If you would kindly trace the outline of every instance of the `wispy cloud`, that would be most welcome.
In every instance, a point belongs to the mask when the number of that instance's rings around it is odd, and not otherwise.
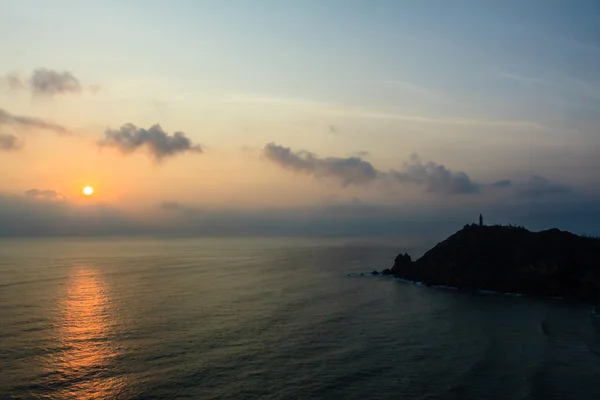
[[[19,138],[13,135],[7,134],[0,134],[0,151],[13,151],[18,150],[22,147],[22,143],[20,142]]]
[[[484,119],[476,117],[457,117],[433,116],[410,114],[406,114],[402,112],[388,109],[382,110],[376,110],[357,106],[353,106],[336,103],[321,102],[311,100],[292,98],[271,97],[247,95],[236,95],[229,96],[223,101],[233,103],[264,104],[310,109],[311,111],[331,116],[386,120],[393,120],[435,125],[448,125],[494,127],[502,127],[529,130],[542,130],[547,128],[536,122],[517,120],[502,120]]]
[[[102,147],[110,147],[119,149],[124,154],[130,154],[142,148],[146,148],[150,155],[158,161],[171,156],[188,152],[202,153],[202,146],[193,143],[183,132],[175,132],[172,136],[165,132],[160,125],[156,124],[147,129],[140,128],[130,123],[128,123],[117,129],[109,129],[105,131],[105,137],[97,143]]]
[[[573,192],[573,188],[565,185],[550,181],[550,180],[542,176],[536,175],[532,175],[529,179],[516,185],[516,191],[518,195],[525,197],[538,198],[551,196],[553,195],[568,194]]]
[[[553,35],[549,35],[550,38],[554,40],[555,43],[566,47],[572,49],[586,53],[595,55],[600,53],[600,46],[596,43],[591,43],[593,42],[579,40],[572,37],[559,36]],[[600,24],[600,19],[596,22]]]
[[[410,92],[417,95],[430,99],[439,100],[446,100],[446,96],[433,90],[425,88],[416,84],[401,80],[387,80],[386,83],[397,87]]]
[[[529,86],[534,85],[556,92],[558,96],[562,96],[566,92],[585,98],[587,100],[600,101],[600,82],[594,82],[588,81],[563,73],[556,73],[550,76],[545,76],[544,78],[527,76],[513,72],[509,72],[500,68],[495,68],[495,74],[499,77],[517,82],[523,85]]]
[[[48,190],[31,189],[25,192],[25,194],[27,197],[35,199],[55,201],[65,200],[66,198],[65,196],[53,190]]]
[[[540,78],[530,77],[507,71],[499,68],[496,69],[496,74],[500,77],[518,82],[522,84],[542,84],[545,82]]]
[[[95,94],[97,93],[102,89],[100,85],[94,84],[93,85],[89,85],[88,88],[91,93]]]
[[[65,134],[69,133],[67,129],[60,125],[37,118],[17,115],[12,114],[5,110],[0,109],[0,126],[9,126],[17,129],[26,130],[38,129],[54,131],[56,133],[61,134]]]
[[[362,117],[395,120],[396,120],[428,124],[451,125],[477,126],[488,127],[506,127],[537,130],[545,129],[545,127],[537,123],[533,122],[509,120],[491,120],[472,118],[459,118],[437,117],[430,117],[414,115],[409,115],[397,114],[386,112],[380,112],[362,111],[357,115]]]
[[[562,75],[556,79],[560,84],[562,88],[567,90],[572,91],[578,94],[594,101],[600,101],[600,82],[592,82],[588,81],[568,75]]]
[[[25,89],[26,87],[25,85],[18,74],[14,72],[10,72],[12,73],[7,74],[5,78],[6,81],[8,86],[10,90],[16,90]]]

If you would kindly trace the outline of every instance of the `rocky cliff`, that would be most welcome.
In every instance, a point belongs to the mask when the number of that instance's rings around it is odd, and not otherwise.
[[[461,288],[512,292],[545,296],[556,296],[595,300],[600,299],[600,239],[579,236],[568,232],[554,229],[534,233],[521,227],[468,225],[438,244],[416,261],[412,261],[408,254],[401,254],[396,258],[393,268],[384,272],[402,278],[422,282],[427,285],[441,285]]]

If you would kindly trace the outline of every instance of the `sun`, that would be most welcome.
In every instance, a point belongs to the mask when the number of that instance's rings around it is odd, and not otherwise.
[[[94,188],[91,186],[85,186],[82,191],[85,196],[91,196],[94,192]]]

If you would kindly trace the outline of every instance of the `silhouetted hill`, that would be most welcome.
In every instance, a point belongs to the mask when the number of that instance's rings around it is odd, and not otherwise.
[[[580,236],[564,231],[554,229],[538,232],[532,232],[524,228],[508,226],[486,226],[468,225],[438,244],[413,263],[407,254],[397,256],[393,269],[384,271],[398,277],[416,281],[421,281],[425,284],[451,286],[466,289],[478,289],[539,295],[577,298],[590,300],[600,298],[600,239]]]

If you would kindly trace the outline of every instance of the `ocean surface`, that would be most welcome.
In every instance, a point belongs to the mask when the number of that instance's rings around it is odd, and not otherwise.
[[[318,239],[175,239],[52,239],[0,240],[0,399],[484,399],[600,399],[600,321],[587,305],[557,300],[507,297],[429,288],[378,277],[351,277],[347,274],[390,267],[398,251],[421,252],[401,240]]]

